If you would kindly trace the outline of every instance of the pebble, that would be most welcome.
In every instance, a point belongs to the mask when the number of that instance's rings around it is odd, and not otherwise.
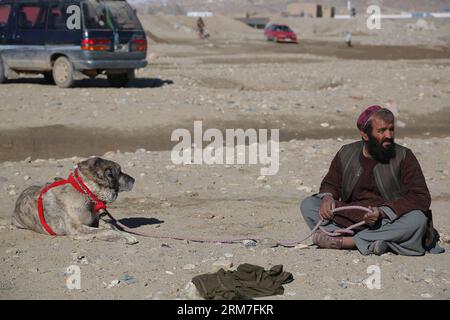
[[[299,244],[294,247],[296,249],[307,249],[310,247],[307,245],[303,244]]]
[[[214,273],[222,269],[225,271],[227,271],[231,269],[233,265],[233,262],[229,260],[217,260],[219,261],[215,261],[212,265],[212,272]]]
[[[195,268],[195,265],[193,264],[187,264],[183,266],[183,269],[186,270],[191,270]]]
[[[120,281],[122,281],[126,283],[128,285],[130,285],[138,282],[139,281],[135,278],[126,274],[127,275],[122,276],[120,279]]]
[[[226,253],[223,255],[227,258],[232,258],[234,255],[231,253]]]
[[[170,271],[165,271],[166,274],[170,275],[174,275],[174,273]]]
[[[267,182],[267,180],[266,176],[259,176],[256,180],[258,181],[256,182],[265,183]]]
[[[110,289],[117,286],[120,282],[120,281],[116,279],[116,280],[111,281],[111,283],[106,287],[109,289]]]
[[[197,289],[195,285],[190,281],[185,287],[182,292],[181,296],[183,297],[187,297],[185,298],[193,300],[198,300],[203,299]]]
[[[330,124],[325,122],[326,123],[322,123],[320,124],[322,128],[323,126],[325,128],[330,126]]]
[[[176,183],[178,182],[178,178],[173,176],[166,176],[165,181],[171,183]]]
[[[348,288],[348,284],[347,281],[343,280],[339,283],[339,287],[344,288],[342,289],[346,289]]]
[[[420,297],[425,298],[432,298],[432,295],[428,293],[425,293],[420,295],[422,296]]]
[[[256,247],[257,244],[256,241],[252,240],[243,240],[243,243],[246,248],[255,247]]]
[[[10,248],[5,251],[7,253],[5,254],[9,254],[11,253],[16,254],[20,253],[20,250],[14,247],[12,248]]]
[[[262,240],[261,243],[265,248],[273,248],[278,246],[278,242],[274,239],[270,238],[266,238]]]
[[[14,190],[10,190],[8,193],[9,195],[14,196],[16,195],[16,191]]]
[[[312,188],[308,186],[300,186],[296,188],[299,191],[306,191],[304,192],[308,193],[312,192]]]

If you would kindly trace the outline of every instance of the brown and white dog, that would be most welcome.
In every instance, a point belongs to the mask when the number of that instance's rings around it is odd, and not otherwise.
[[[12,224],[21,229],[29,229],[39,233],[49,234],[50,229],[56,235],[65,235],[72,236],[76,239],[98,239],[108,241],[123,241],[128,244],[133,244],[139,242],[131,234],[121,231],[109,223],[103,223],[96,209],[96,202],[85,193],[81,192],[74,187],[75,183],[73,178],[72,183],[68,183],[51,188],[42,195],[42,205],[45,218],[44,224],[48,224],[49,230],[44,227],[43,223],[39,216],[38,207],[38,200],[42,190],[47,186],[31,186],[21,193],[17,200],[12,220]],[[115,162],[96,157],[77,163],[75,174],[81,182],[86,187],[104,204],[116,201],[119,192],[132,190],[135,179],[122,172],[120,165]]]

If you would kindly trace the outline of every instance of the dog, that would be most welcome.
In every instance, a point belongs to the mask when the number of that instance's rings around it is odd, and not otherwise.
[[[70,236],[76,239],[98,239],[108,241],[123,241],[127,244],[134,244],[138,242],[136,238],[130,234],[119,230],[114,224],[104,222],[100,217],[106,203],[112,203],[117,199],[119,192],[132,190],[135,179],[121,171],[120,165],[114,162],[97,157],[93,157],[77,164],[76,168],[66,181],[56,177],[54,183],[43,186],[32,186],[24,190],[17,199],[11,223],[18,228],[32,230],[39,233],[61,236]]]

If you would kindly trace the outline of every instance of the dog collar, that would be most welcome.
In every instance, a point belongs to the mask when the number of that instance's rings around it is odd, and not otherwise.
[[[50,227],[46,222],[44,215],[43,201],[43,197],[50,189],[64,185],[71,184],[76,190],[89,198],[94,204],[94,211],[97,213],[102,210],[106,210],[106,206],[104,202],[99,199],[84,183],[78,173],[78,169],[75,169],[74,172],[69,175],[68,179],[56,181],[46,186],[40,191],[38,199],[38,211],[39,217],[41,224],[47,233],[51,235],[56,236],[56,234]]]

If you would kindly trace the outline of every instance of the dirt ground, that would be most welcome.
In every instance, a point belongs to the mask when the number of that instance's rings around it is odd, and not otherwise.
[[[233,264],[252,263],[268,268],[281,263],[294,277],[295,281],[285,286],[285,294],[269,298],[286,300],[327,299],[450,299],[450,211],[450,43],[441,35],[450,23],[438,22],[435,30],[428,31],[424,45],[401,43],[395,45],[386,40],[384,34],[361,34],[353,49],[332,38],[333,25],[323,25],[323,38],[307,37],[297,45],[268,43],[259,30],[251,29],[225,18],[206,21],[213,34],[209,40],[195,39],[190,20],[174,22],[176,18],[153,17],[158,21],[158,29],[150,16],[143,16],[143,24],[163,41],[149,43],[149,52],[158,56],[149,66],[137,72],[137,79],[124,89],[109,88],[105,78],[79,81],[74,89],[62,89],[46,84],[40,76],[21,77],[0,85],[0,299],[187,299],[195,297],[186,287],[194,276],[212,271],[213,263]],[[381,104],[391,109],[397,117],[397,141],[413,150],[421,164],[433,199],[432,208],[436,227],[442,233],[441,246],[447,250],[445,254],[407,257],[393,255],[363,256],[358,251],[338,251],[318,249],[308,241],[296,248],[272,247],[269,240],[251,244],[206,244],[166,239],[139,238],[139,243],[131,246],[120,243],[74,240],[67,237],[54,238],[10,227],[10,219],[18,194],[28,186],[50,181],[56,176],[66,176],[76,163],[88,156],[99,155],[117,162],[136,179],[133,191],[121,194],[116,202],[109,206],[111,213],[124,223],[140,231],[217,239],[235,236],[261,236],[273,239],[298,239],[309,232],[299,213],[299,201],[317,191],[333,157],[342,145],[358,139],[355,123],[358,114],[370,104]],[[193,132],[194,120],[202,120],[204,129],[280,129],[280,169],[276,175],[261,177],[261,165],[174,165],[171,160],[171,133],[179,127]],[[66,285],[67,267],[79,265],[81,273],[81,290],[69,290]],[[367,267],[378,264],[381,271],[381,288],[370,290],[363,282],[368,276]],[[412,20],[391,27],[406,31]],[[220,33],[224,26],[229,26],[229,33]]]

